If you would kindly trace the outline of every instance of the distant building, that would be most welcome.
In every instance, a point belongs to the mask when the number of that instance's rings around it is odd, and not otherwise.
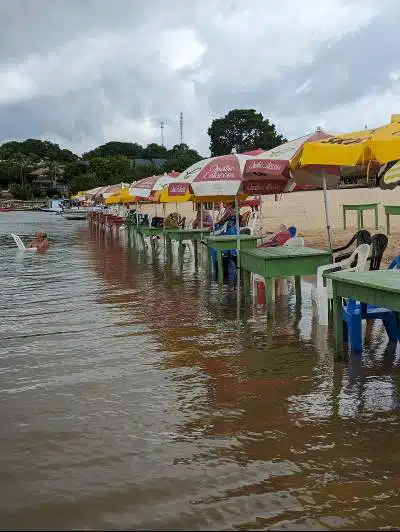
[[[167,159],[163,158],[157,159],[150,159],[136,158],[134,160],[135,162],[135,166],[149,166],[153,164],[156,168],[160,168],[163,164],[167,162]]]
[[[59,181],[60,176],[63,174],[64,170],[60,168],[59,171],[59,175],[54,175],[52,176],[48,174],[48,168],[44,167],[41,167],[29,173],[33,177],[32,184],[36,186],[43,191],[45,191],[51,188],[56,190],[63,195],[68,193],[69,189],[67,185]]]

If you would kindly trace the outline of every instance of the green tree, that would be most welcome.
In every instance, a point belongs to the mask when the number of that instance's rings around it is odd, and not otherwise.
[[[159,169],[152,163],[151,163],[147,165],[143,164],[135,165],[132,170],[132,181],[142,179],[142,178],[162,173],[160,169]]]
[[[83,154],[83,159],[89,159],[93,157],[111,157],[115,156],[122,155],[129,158],[139,158],[143,156],[143,148],[140,144],[127,142],[110,141],[105,144],[98,147],[88,152]]]
[[[62,175],[61,181],[65,183],[70,183],[76,177],[78,177],[84,174],[88,171],[88,167],[89,163],[87,161],[83,161],[77,160],[78,161],[71,162],[65,165],[64,170],[63,177]]]
[[[121,182],[128,182],[132,181],[133,171],[131,161],[125,156],[116,156],[112,157],[94,157],[90,159],[90,171],[97,175],[101,185],[109,185]]]
[[[208,131],[210,139],[210,147],[211,155],[214,156],[229,154],[234,147],[238,153],[258,148],[269,149],[276,147],[286,141],[284,137],[277,133],[275,125],[267,119],[264,119],[262,113],[258,113],[253,109],[235,109],[228,112],[228,114],[221,118],[214,119]]]
[[[71,188],[71,192],[74,194],[79,191],[88,190],[92,189],[103,184],[98,177],[94,172],[89,171],[84,174],[77,176],[73,178],[70,184]]]
[[[11,183],[9,187],[9,190],[11,194],[12,194],[14,198],[22,200],[29,200],[33,198],[34,194],[33,187],[29,184],[25,184],[23,185],[19,183]]]
[[[174,146],[167,154],[167,160],[164,164],[162,168],[162,172],[168,172],[172,170],[180,171],[180,172],[202,159],[202,158],[196,150],[191,149],[188,145],[183,143]]]
[[[155,143],[152,143],[148,145],[147,146],[143,151],[142,157],[146,159],[154,159],[167,158],[168,149],[163,146]]]

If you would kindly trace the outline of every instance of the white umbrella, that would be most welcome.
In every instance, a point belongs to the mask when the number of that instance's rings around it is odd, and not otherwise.
[[[137,196],[143,198],[150,198],[153,192],[160,191],[166,186],[175,181],[176,181],[176,177],[169,176],[167,173],[162,175],[155,175],[147,177],[136,182],[131,185],[129,189],[129,194],[133,196]]]

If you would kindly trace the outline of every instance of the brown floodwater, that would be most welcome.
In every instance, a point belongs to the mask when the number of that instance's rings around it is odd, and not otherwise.
[[[273,312],[267,315],[262,307],[237,301],[235,292],[224,286],[220,292],[201,267],[197,269],[188,253],[183,262],[164,263],[164,254],[128,248],[124,240],[103,240],[88,230],[85,222],[71,221],[47,213],[0,213],[0,390],[1,412],[0,455],[0,529],[137,530],[220,530],[261,529],[356,530],[400,527],[399,347],[388,346],[380,324],[373,325],[363,356],[335,363],[331,339],[313,319],[310,282],[303,282],[302,304],[297,306],[293,293],[277,302]],[[26,241],[39,229],[50,234],[50,251],[44,255],[19,253],[8,233],[16,232]]]

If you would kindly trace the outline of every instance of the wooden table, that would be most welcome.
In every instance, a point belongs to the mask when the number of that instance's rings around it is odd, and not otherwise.
[[[197,255],[197,242],[202,240],[202,237],[209,235],[211,230],[209,228],[197,229],[187,229],[169,228],[166,234],[167,246],[170,251],[171,249],[171,241],[173,240],[178,241],[179,245],[179,256],[182,257],[183,255],[183,241],[188,240],[194,241],[196,245],[195,250],[195,258]]]
[[[339,354],[343,351],[343,331],[342,308],[342,298],[349,298],[354,300],[379,306],[398,312],[400,312],[400,272],[395,270],[376,270],[378,271],[355,272],[346,272],[348,271],[329,273],[325,275],[332,280],[333,298],[333,318],[335,345],[336,352]]]
[[[347,227],[346,220],[346,211],[357,211],[357,219],[358,231],[364,227],[364,223],[363,212],[367,210],[374,210],[375,214],[375,229],[378,229],[378,207],[379,203],[370,203],[366,204],[342,204],[343,212],[343,227],[345,231]]]
[[[211,268],[212,260],[211,249],[216,249],[217,253],[218,273],[218,283],[223,283],[223,275],[222,252],[228,250],[237,249],[237,235],[222,235],[220,236],[208,236],[206,240],[209,252],[209,263]],[[244,250],[256,249],[258,237],[250,235],[240,235],[240,255]],[[238,257],[238,267],[240,267],[240,257]]]
[[[241,253],[241,267],[244,273],[243,275],[245,288],[245,294],[247,298],[250,294],[250,273],[257,274],[265,279],[267,304],[272,302],[274,298],[273,283],[274,279],[295,276],[296,296],[299,300],[301,296],[301,286],[300,282],[301,276],[308,275],[315,275],[319,266],[330,264],[333,262],[331,253],[329,251],[305,247],[301,248],[279,247],[273,248],[259,248]]]
[[[400,205],[385,205],[384,207],[386,218],[387,234],[390,235],[390,223],[389,216],[392,215],[400,215]]]

